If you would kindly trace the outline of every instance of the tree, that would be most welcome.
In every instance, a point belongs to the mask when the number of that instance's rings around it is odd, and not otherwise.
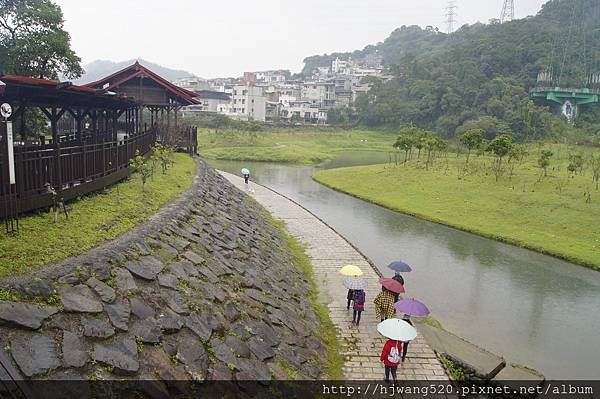
[[[468,130],[460,136],[460,143],[465,146],[468,150],[466,161],[467,164],[469,161],[471,151],[480,147],[484,139],[484,131],[481,129],[471,129]]]
[[[592,156],[590,160],[590,163],[592,171],[593,181],[595,182],[597,191],[599,188],[600,174],[600,154],[592,155]]]
[[[409,153],[412,149],[415,143],[415,142],[414,138],[406,134],[401,134],[397,139],[395,143],[394,144],[394,148],[396,148],[405,152],[405,156],[404,163],[406,166],[408,159],[408,155]]]
[[[496,158],[493,167],[495,174],[496,181],[498,181],[500,176],[503,172],[502,165],[502,161],[509,153],[513,144],[513,140],[511,136],[505,135],[500,135],[495,138],[489,143],[487,147],[487,151],[493,153]]]
[[[215,129],[215,134],[219,134],[218,133],[220,129],[228,127],[231,123],[231,119],[224,115],[218,114],[213,118],[209,124],[209,128],[210,127]]]
[[[553,152],[549,150],[543,150],[540,152],[540,156],[538,159],[538,165],[543,171],[543,177],[547,177],[547,169],[550,164],[550,159],[553,155]]]
[[[576,174],[577,172],[581,173],[583,169],[584,163],[584,159],[582,154],[570,154],[569,157],[569,163],[567,168],[568,172],[572,174]]]
[[[142,185],[142,191],[145,191],[145,185],[148,179],[153,176],[155,170],[153,165],[142,155],[141,155],[139,150],[136,150],[136,156],[130,160],[130,165],[134,171],[140,174],[141,181]]]
[[[57,79],[60,73],[69,78],[76,78],[81,76],[83,72],[80,64],[81,60],[70,47],[70,35],[63,28],[64,20],[61,8],[50,0],[0,0],[0,65],[0,70],[10,73],[44,78]]]
[[[525,147],[519,144],[513,143],[510,148],[508,155],[508,159],[507,162],[509,166],[509,180],[513,180],[512,179],[514,172],[515,167],[524,160],[528,153]]]
[[[420,142],[423,149],[427,152],[426,165],[427,170],[432,160],[432,155],[433,151],[438,147],[439,141],[437,137],[431,133],[427,133],[426,135],[420,138]]]

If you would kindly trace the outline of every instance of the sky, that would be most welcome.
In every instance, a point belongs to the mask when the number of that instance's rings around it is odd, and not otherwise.
[[[240,76],[243,72],[272,69],[287,69],[298,73],[302,68],[304,58],[311,55],[354,50],[383,41],[393,30],[403,25],[436,26],[445,31],[445,9],[448,0],[167,0],[54,0],[62,8],[65,18],[65,27],[71,33],[72,46],[85,64],[97,60],[121,61],[142,58],[170,68],[185,70],[205,78]],[[458,25],[499,18],[504,0],[456,0]],[[517,19],[536,14],[547,0],[515,0],[515,12]]]

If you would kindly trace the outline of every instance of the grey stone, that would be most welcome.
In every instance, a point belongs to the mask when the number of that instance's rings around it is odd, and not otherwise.
[[[168,267],[174,275],[176,275],[179,279],[186,280],[189,278],[189,274],[186,272],[186,268],[184,267],[183,263],[188,261],[179,261],[181,262],[174,263],[169,265]]]
[[[167,291],[162,293],[162,297],[169,308],[170,308],[177,313],[182,314],[189,314],[190,310],[182,296],[178,292],[174,291]]]
[[[94,277],[89,278],[86,283],[86,284],[92,288],[100,297],[102,301],[110,303],[114,301],[116,296],[115,290],[110,286]]]
[[[240,317],[240,313],[232,302],[226,302],[224,305],[224,314],[228,321],[232,322],[236,320]]]
[[[80,280],[78,276],[74,273],[70,273],[59,278],[58,281],[59,284],[78,284]]]
[[[160,342],[161,335],[162,335],[160,327],[155,319],[146,318],[148,319],[139,320],[135,321],[130,329],[131,335],[138,337],[145,343],[150,343],[152,344]]]
[[[91,275],[102,281],[105,281],[110,279],[111,277],[110,273],[111,267],[111,265],[106,263],[96,263],[91,265],[90,270]]]
[[[183,255],[183,257],[190,261],[194,265],[198,265],[203,263],[204,261],[204,259],[194,252],[190,251],[186,251]]]
[[[271,358],[275,356],[275,353],[271,346],[266,343],[260,337],[256,336],[248,340],[247,343],[248,347],[252,353],[254,353],[259,360],[263,360]]]
[[[170,245],[171,245],[179,251],[184,251],[188,246],[189,248],[190,242],[181,238],[177,237],[172,237],[169,241]]]
[[[100,319],[88,317],[81,320],[84,330],[84,335],[88,337],[102,338],[106,338],[110,337],[115,334],[115,330],[111,325],[106,319]]]
[[[237,380],[265,381],[271,381],[271,374],[267,366],[263,362],[253,359],[249,359],[239,358],[238,361],[238,367],[240,371],[236,375]]]
[[[182,334],[179,338],[179,342],[177,348],[177,353],[176,358],[184,364],[184,368],[193,380],[201,382],[205,380],[209,363],[209,357],[207,351],[198,339],[190,334]]]
[[[210,344],[213,349],[215,357],[223,362],[227,365],[234,365],[238,369],[238,360],[229,347],[223,343],[219,338],[213,338],[210,342]]]
[[[155,316],[155,312],[152,308],[139,298],[135,297],[131,297],[130,300],[131,310],[134,315],[141,319],[152,318]]]
[[[127,331],[131,311],[128,299],[124,299],[113,304],[109,304],[105,305],[105,310],[110,320],[114,326],[123,331]]]
[[[483,380],[488,380],[492,378],[502,370],[506,364],[503,358],[476,346],[461,338],[449,332],[448,332],[418,321],[418,330],[432,348],[437,352],[443,354],[456,362],[473,374],[477,378]]]
[[[163,263],[151,256],[146,256],[136,260],[127,261],[124,266],[134,275],[143,279],[150,280],[154,280],[156,277],[163,269],[165,267]]]
[[[65,311],[98,313],[103,311],[102,303],[96,296],[89,287],[82,285],[78,285],[73,287],[65,287],[60,290],[61,301],[65,310]]]
[[[116,339],[109,343],[104,344],[98,343],[94,344],[92,355],[92,359],[113,366],[116,373],[133,374],[139,370],[139,363],[136,343],[133,337],[126,337],[121,339]]]
[[[84,366],[88,359],[88,355],[82,339],[81,339],[75,334],[69,331],[63,331],[63,339],[62,346],[63,360],[65,365],[69,367],[74,367],[78,368]]]
[[[173,273],[162,273],[158,275],[158,282],[160,286],[166,287],[168,288],[177,289],[179,281],[179,278]]]
[[[118,267],[114,269],[115,278],[114,276],[114,286],[119,290],[124,293],[130,291],[134,291],[138,288],[133,277],[130,272],[126,268]]]
[[[209,379],[213,381],[229,381],[233,380],[233,374],[231,370],[223,363],[219,362],[220,363],[215,364],[210,371]]]
[[[176,390],[181,394],[186,395],[190,395],[189,386],[185,383],[190,380],[190,379],[186,373],[178,367],[176,367],[165,352],[157,348],[146,348],[142,354],[142,362],[146,367],[146,368],[160,379]],[[171,397],[168,395],[164,396],[164,398]]]
[[[184,323],[182,317],[167,307],[167,308],[163,309],[159,315],[159,322],[162,327],[166,333],[171,333],[179,330],[183,327]]]
[[[205,267],[200,267],[198,270],[200,274],[201,274],[207,278],[209,282],[215,284],[220,282],[219,278],[215,275],[212,271]]]
[[[46,279],[39,279],[35,278],[19,286],[19,289],[29,296],[40,297],[45,298],[49,297],[55,293],[54,287],[51,281]]]
[[[251,352],[248,346],[245,342],[241,340],[237,337],[229,335],[225,340],[225,344],[232,349],[235,354],[240,357],[251,357]]]
[[[45,319],[58,312],[57,307],[44,307],[23,303],[4,301],[0,301],[0,320],[32,329],[36,329],[40,328]]]
[[[59,367],[60,363],[55,346],[55,341],[50,337],[43,335],[34,335],[29,337],[24,335],[18,335],[10,341],[11,349],[11,353],[15,361],[25,376],[30,377],[50,371]]]
[[[195,333],[198,337],[204,341],[208,341],[212,334],[215,323],[212,319],[212,316],[206,313],[192,312],[186,319],[185,323],[187,327]]]

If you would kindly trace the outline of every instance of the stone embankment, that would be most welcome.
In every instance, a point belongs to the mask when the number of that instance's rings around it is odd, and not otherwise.
[[[320,322],[309,299],[310,282],[298,267],[281,232],[274,226],[262,208],[199,160],[198,173],[191,190],[174,203],[163,209],[142,226],[114,241],[78,257],[53,265],[33,274],[0,281],[5,301],[0,301],[0,346],[5,349],[4,361],[26,379],[137,380],[159,380],[153,387],[161,392],[189,393],[185,381],[227,380],[314,379],[326,376],[322,362],[326,349],[318,333]]]
[[[289,233],[305,245],[308,256],[310,257],[320,294],[320,300],[328,306],[329,315],[337,331],[341,353],[345,360],[343,369],[344,377],[349,380],[382,380],[384,375],[384,367],[380,359],[380,354],[386,339],[377,332],[377,324],[381,321],[375,318],[373,299],[381,290],[381,286],[378,282],[379,275],[368,259],[340,235],[314,215],[289,199],[267,188],[251,182],[247,188],[241,178],[225,172],[220,172],[239,188],[244,189],[277,218],[283,220]],[[398,370],[398,378],[404,380],[423,380],[428,381],[445,380],[449,378],[436,355],[420,333],[417,339],[410,343],[406,360]],[[367,300],[359,327],[352,324],[352,311],[347,309],[346,290],[338,270],[346,264],[353,264],[360,267],[364,273],[363,277],[368,283],[366,291]]]

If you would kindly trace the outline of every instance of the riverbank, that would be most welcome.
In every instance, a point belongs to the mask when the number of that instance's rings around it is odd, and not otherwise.
[[[242,194],[202,161],[198,161],[197,173],[192,188],[136,228],[117,239],[76,257],[43,268],[31,274],[0,280],[4,301],[0,301],[0,359],[28,381],[27,387],[33,389],[41,387],[30,380],[82,380],[86,390],[117,389],[119,396],[130,396],[136,391],[163,397],[199,394],[205,389],[225,389],[223,396],[236,394],[236,387],[248,394],[248,389],[261,389],[247,381],[336,379],[339,373],[324,355],[329,349],[321,334],[324,326],[311,300],[313,283],[301,264],[302,253],[256,202]],[[126,374],[128,383],[114,385],[93,383],[97,381],[121,379]],[[242,381],[217,385],[196,384],[205,380]]]
[[[20,230],[18,235],[0,234],[0,277],[31,272],[42,265],[81,254],[105,242],[112,240],[142,223],[146,218],[190,188],[195,172],[195,161],[186,154],[175,153],[173,165],[164,174],[159,170],[147,182],[143,191],[140,176],[134,173],[130,179],[112,186],[103,193],[95,193],[68,203],[68,219],[61,212],[58,221],[54,222],[52,213],[40,212],[24,216],[19,220]]]
[[[319,301],[327,305],[330,317],[335,327],[340,345],[340,353],[344,359],[344,376],[346,380],[382,379],[384,371],[379,355],[386,339],[377,332],[376,327],[379,321],[375,317],[372,301],[380,290],[378,281],[379,275],[368,259],[341,236],[323,222],[303,208],[285,197],[265,187],[253,183],[247,188],[240,177],[223,172],[224,176],[239,188],[244,190],[275,217],[284,221],[287,231],[304,245],[311,262],[319,293]],[[448,380],[442,364],[420,334],[410,345],[406,362],[398,371],[398,378],[409,380]],[[346,309],[346,289],[338,272],[341,267],[349,263],[359,266],[364,272],[363,277],[369,282],[366,291],[366,310],[363,314],[358,328],[352,324],[352,312]]]
[[[316,165],[334,159],[338,153],[345,151],[373,151],[388,152],[396,134],[377,131],[353,130],[345,130],[330,128],[299,128],[277,129],[273,128],[267,131],[251,132],[241,132],[224,129],[217,131],[210,129],[199,129],[198,137],[200,150],[202,156],[209,159],[218,159],[271,162],[295,163],[309,165]]]
[[[525,165],[515,171],[511,180],[504,176],[498,183],[490,174],[474,174],[458,178],[455,172],[465,160],[439,161],[436,167],[426,169],[414,160],[406,166],[380,165],[325,170],[314,173],[314,180],[328,187],[389,209],[483,236],[565,259],[598,270],[600,266],[600,232],[597,227],[600,220],[600,197],[593,191],[591,203],[586,202],[583,193],[591,189],[591,177],[581,176],[566,178],[551,171],[547,178],[539,179],[539,170],[532,165]],[[473,165],[486,160],[471,160]]]

